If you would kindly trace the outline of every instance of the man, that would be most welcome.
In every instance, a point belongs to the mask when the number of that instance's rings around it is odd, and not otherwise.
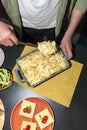
[[[65,55],[68,55],[68,59],[70,59],[73,57],[72,46],[71,40],[75,30],[81,20],[83,16],[86,11],[87,7],[87,0],[43,0],[0,0],[0,44],[2,44],[6,46],[9,46],[18,45],[18,38],[15,34],[16,31],[20,36],[30,42],[34,43],[43,40],[52,40],[56,39],[59,35],[62,28],[64,28],[67,19],[70,19],[69,25],[68,26],[61,41],[61,42],[60,46]],[[12,23],[11,25],[10,23],[10,19]]]

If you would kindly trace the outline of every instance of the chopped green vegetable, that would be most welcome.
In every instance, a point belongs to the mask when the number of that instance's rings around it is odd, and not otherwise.
[[[12,79],[12,75],[11,75],[10,71],[6,70],[8,69],[1,68],[0,71],[0,89],[2,89],[8,86],[10,83]]]

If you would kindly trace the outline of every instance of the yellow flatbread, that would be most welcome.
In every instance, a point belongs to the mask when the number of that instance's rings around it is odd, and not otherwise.
[[[0,100],[0,130],[2,130],[4,125],[5,117],[5,113],[4,106],[1,99]]]

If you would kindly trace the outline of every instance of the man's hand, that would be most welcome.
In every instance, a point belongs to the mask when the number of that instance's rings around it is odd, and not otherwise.
[[[78,10],[77,9],[73,9],[71,19],[68,27],[61,42],[61,46],[60,44],[62,51],[63,51],[66,56],[67,54],[69,61],[73,56],[72,49],[72,45],[71,40],[74,33],[74,32],[79,24],[79,23],[81,20],[84,14],[82,13]]]
[[[0,44],[4,45],[5,46],[9,46],[18,45],[18,40],[15,34],[13,27],[3,22],[0,22]]]
[[[69,38],[64,36],[61,42],[60,46],[64,54],[68,59],[69,60],[73,57],[72,48],[71,38],[70,40]]]

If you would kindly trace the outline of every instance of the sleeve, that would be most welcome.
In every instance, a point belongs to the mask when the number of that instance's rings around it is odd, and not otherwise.
[[[74,8],[78,10],[84,14],[87,10],[87,0],[77,0],[77,1]]]
[[[0,21],[7,23],[7,24],[12,25],[11,21],[6,12],[4,7],[3,6],[2,2],[1,1],[1,0],[0,1]]]

